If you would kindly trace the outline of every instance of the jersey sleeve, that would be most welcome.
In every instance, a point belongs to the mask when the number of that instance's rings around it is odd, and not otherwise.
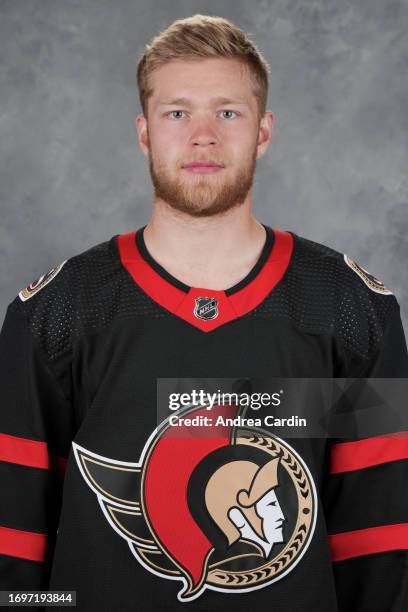
[[[71,406],[28,324],[28,320],[20,300],[17,296],[8,306],[0,334],[0,490],[0,590],[15,590],[24,589],[47,590],[60,511],[64,472],[73,424]]]
[[[408,608],[408,407],[398,421],[383,414],[381,434],[364,437],[334,438],[329,445],[329,471],[323,497],[339,612],[406,612]],[[394,379],[388,383],[394,390],[398,384],[401,393],[407,392],[408,374],[408,359],[406,341],[400,315],[400,307],[394,295],[381,297],[393,301],[380,342],[371,356],[363,362],[360,372],[368,384],[370,378]]]

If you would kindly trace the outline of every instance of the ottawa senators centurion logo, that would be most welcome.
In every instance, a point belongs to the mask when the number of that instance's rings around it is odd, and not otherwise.
[[[393,294],[381,281],[371,274],[361,266],[354,260],[346,254],[343,254],[344,260],[349,267],[356,272],[368,287],[374,292],[388,295]]]
[[[106,519],[117,534],[126,540],[132,554],[143,567],[158,577],[183,582],[177,599],[183,603],[195,599],[207,589],[233,594],[267,587],[293,570],[308,548],[315,528],[317,507],[316,489],[310,472],[304,461],[289,444],[263,429],[221,425],[210,429],[171,424],[167,418],[152,432],[137,462],[126,462],[99,455],[73,442],[74,454],[83,478],[95,494]],[[236,405],[217,405],[209,413],[204,406],[194,406],[177,413],[179,417],[201,418],[210,414],[214,421],[220,415],[231,422],[242,410]]]
[[[18,295],[22,301],[26,301],[48,284],[60,271],[67,260],[64,261],[50,269],[47,273],[42,275],[37,279],[21,290]]]

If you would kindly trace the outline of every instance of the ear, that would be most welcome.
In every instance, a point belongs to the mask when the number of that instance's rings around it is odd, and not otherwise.
[[[275,120],[274,115],[272,111],[267,111],[263,116],[260,121],[258,137],[257,150],[257,159],[264,155],[270,143],[272,137],[272,133]]]
[[[139,144],[145,157],[148,158],[149,152],[149,142],[147,128],[147,121],[143,114],[139,114],[135,119],[135,126],[138,136]]]

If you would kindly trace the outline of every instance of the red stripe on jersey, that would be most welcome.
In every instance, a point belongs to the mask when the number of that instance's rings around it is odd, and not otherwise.
[[[329,535],[329,542],[331,553],[332,561],[341,561],[350,558],[370,554],[395,550],[408,549],[408,523],[393,524]]]
[[[293,236],[289,232],[273,228],[274,236],[274,242],[269,256],[256,276],[240,290],[230,295],[226,294],[224,290],[218,290],[196,287],[191,287],[188,292],[183,291],[166,280],[144,259],[137,246],[135,237],[136,231],[118,235],[117,242],[122,265],[126,268],[138,286],[157,303],[180,318],[205,332],[209,332],[232,320],[244,315],[262,302],[284,275],[288,267],[292,255],[294,244]],[[216,318],[204,320],[195,315],[196,300],[201,297],[208,297],[217,301],[217,314]]]
[[[356,441],[339,443],[334,444],[332,448],[330,473],[333,474],[350,471],[384,463],[408,458],[408,432],[396,432],[398,433],[383,435]]]
[[[279,282],[284,275],[288,267],[293,251],[293,237],[289,232],[273,228],[275,240],[270,255],[259,273],[247,286],[229,296],[229,301],[237,315],[240,316],[255,308],[270,292]]]
[[[10,435],[6,434],[0,434],[0,460],[23,465],[25,466],[46,469],[50,469],[49,457],[47,443]]]
[[[44,561],[46,554],[47,535],[45,534],[24,531],[0,526],[0,553],[6,555],[37,561]]]

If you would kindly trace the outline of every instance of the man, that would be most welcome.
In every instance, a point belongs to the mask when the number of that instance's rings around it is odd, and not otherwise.
[[[3,400],[0,416],[0,587],[4,590],[74,590],[78,610],[183,610],[244,610],[262,608],[291,611],[304,610],[402,611],[407,609],[407,442],[402,421],[385,419],[372,435],[302,436],[284,440],[278,430],[256,423],[236,424],[243,407],[238,403],[190,401],[179,412],[186,420],[175,426],[160,413],[162,386],[188,391],[201,384],[208,389],[219,383],[236,390],[270,388],[271,377],[281,381],[266,412],[279,416],[291,414],[297,402],[285,402],[290,379],[379,378],[404,380],[408,375],[408,356],[397,300],[389,289],[345,254],[292,233],[259,222],[251,215],[253,178],[257,159],[264,155],[271,140],[274,116],[266,111],[268,63],[241,30],[224,18],[197,15],[174,23],[149,44],[138,66],[138,83],[143,113],[135,119],[140,146],[147,158],[154,189],[153,213],[148,225],[110,239],[64,261],[20,292],[8,307],[0,338],[0,387]],[[354,399],[340,415],[352,422],[359,416]],[[311,422],[318,413],[318,401],[310,409],[305,396],[301,406]]]

